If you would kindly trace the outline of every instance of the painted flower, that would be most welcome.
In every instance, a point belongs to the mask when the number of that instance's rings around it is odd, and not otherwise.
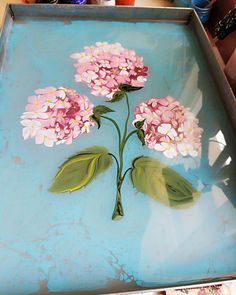
[[[130,50],[122,47],[120,43],[114,43],[110,44],[106,42],[96,42],[96,46],[90,46],[84,47],[84,52],[75,53],[70,56],[77,61],[75,65],[76,71],[75,80],[78,82],[86,83],[91,90],[91,94],[98,96],[105,96],[111,99],[113,94],[118,90],[118,85],[122,83],[126,83],[131,85],[140,87],[144,86],[146,80],[148,75],[148,67],[144,65],[142,57],[138,56],[134,50]]]
[[[145,134],[145,142],[148,148],[160,151],[168,158],[174,158],[180,155],[184,156],[198,157],[201,153],[201,137],[203,129],[198,126],[198,120],[190,110],[182,106],[179,102],[168,96],[163,98],[152,98],[136,106],[135,111],[133,125],[137,122],[145,120],[142,128]]]
[[[75,90],[63,88],[48,87],[43,89],[39,89],[35,91],[36,95],[28,97],[28,103],[25,108],[26,111],[21,115],[21,123],[24,127],[22,132],[24,140],[35,137],[35,144],[43,144],[48,147],[52,147],[55,144],[59,144],[63,143],[67,144],[71,144],[73,140],[81,134],[90,132],[90,128],[96,124],[89,118],[93,113],[93,106],[86,96],[79,95]]]

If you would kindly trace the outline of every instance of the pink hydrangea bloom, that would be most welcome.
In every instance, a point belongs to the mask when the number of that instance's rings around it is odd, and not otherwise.
[[[26,111],[22,114],[21,119],[22,119],[21,124],[24,126],[23,131],[23,138],[26,139],[35,137],[35,144],[43,144],[48,147],[51,147],[55,144],[59,144],[63,143],[67,144],[71,144],[74,138],[78,137],[81,134],[90,132],[90,128],[96,124],[89,118],[93,113],[93,106],[87,97],[81,95],[71,89],[67,89],[62,87],[58,88],[52,87],[48,87],[43,89],[39,89],[35,91],[36,95],[28,97],[28,103],[25,108]]]
[[[96,46],[84,47],[84,52],[71,54],[71,58],[75,59],[77,63],[74,65],[76,69],[75,81],[86,83],[91,90],[91,94],[98,96],[105,96],[111,99],[113,94],[118,90],[119,84],[124,83],[139,87],[143,87],[148,75],[148,67],[144,65],[142,57],[136,55],[135,51],[122,47],[120,43],[116,43],[110,44],[106,42],[97,42]]]
[[[135,111],[135,119],[133,122],[133,126],[137,121],[141,121],[145,120],[144,124],[142,128],[145,134],[145,144],[151,149],[163,152],[166,157],[171,158],[177,157],[178,155],[195,157],[201,155],[201,137],[203,130],[198,125],[198,120],[190,110],[182,106],[179,102],[168,96],[164,98],[152,98],[136,106]]]

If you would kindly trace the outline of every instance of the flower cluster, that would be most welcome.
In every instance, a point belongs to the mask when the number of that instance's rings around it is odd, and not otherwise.
[[[94,122],[90,118],[93,112],[93,106],[89,101],[87,97],[80,95],[75,91],[71,89],[67,89],[62,87],[58,88],[53,87],[49,87],[42,89],[35,90],[36,95],[28,97],[28,103],[25,108],[25,112],[21,115],[21,124],[24,126],[23,131],[23,138],[26,139],[35,137],[35,144],[43,144],[48,147],[52,147],[54,143],[59,144],[63,143],[67,144],[71,144],[73,139],[83,133],[88,133],[91,126],[94,126]]]
[[[75,53],[70,56],[78,62],[74,65],[78,74],[75,75],[75,81],[86,83],[91,89],[91,94],[98,96],[105,96],[111,99],[113,94],[118,90],[118,84],[128,84],[134,86],[140,87],[144,86],[144,83],[148,74],[148,67],[144,65],[142,57],[136,55],[135,51],[123,48],[120,43],[116,43],[110,44],[106,42],[96,42],[96,46],[84,47],[84,52]]]
[[[145,143],[150,149],[154,149],[158,151],[162,151],[166,157],[173,158],[179,155],[197,157],[201,152],[201,135],[203,131],[198,125],[198,121],[193,113],[169,96],[164,98],[152,98],[145,102],[143,102],[135,108],[135,119],[133,122],[134,125],[137,121],[141,121],[145,120],[142,128],[145,135]]]

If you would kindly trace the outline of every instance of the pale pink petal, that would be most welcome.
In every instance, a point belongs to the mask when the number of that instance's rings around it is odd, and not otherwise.
[[[54,143],[54,140],[50,139],[45,139],[44,144],[45,146],[49,147],[53,147]]]
[[[177,156],[178,154],[176,150],[177,149],[171,148],[166,150],[162,153],[166,156],[166,157],[171,159]]]
[[[69,56],[73,59],[79,59],[81,55],[81,53],[74,53]]]
[[[45,94],[56,91],[56,88],[54,87],[47,87],[43,89],[39,89],[35,90],[36,95],[37,94],[41,94],[39,95]]]
[[[39,130],[36,134],[35,139],[35,143],[38,144],[42,144],[44,142],[45,130],[44,128],[43,130]]]
[[[144,82],[142,81],[132,80],[131,83],[132,86],[139,87],[143,87],[144,86]]]
[[[72,136],[68,138],[65,142],[66,145],[68,145],[72,144]]]
[[[28,127],[24,127],[26,128],[23,128],[22,132],[24,140],[28,139],[30,136],[30,129]]]
[[[78,82],[82,82],[82,75],[80,74],[76,74],[75,77],[75,81]]]
[[[171,139],[174,139],[177,135],[177,131],[176,133],[175,129],[171,128],[167,134]]]
[[[160,151],[165,151],[166,149],[166,148],[165,144],[161,143],[162,144],[155,144],[155,148],[154,146],[155,150]]]
[[[161,124],[158,128],[158,132],[162,134],[168,134],[168,133],[171,129],[171,124]]]
[[[20,122],[23,126],[27,126],[27,127],[32,125],[32,120],[26,119],[25,119]]]
[[[26,112],[33,112],[37,110],[38,108],[39,107],[35,104],[27,104],[25,108]]]
[[[35,104],[37,101],[37,96],[29,96],[28,98],[28,102],[32,104]]]

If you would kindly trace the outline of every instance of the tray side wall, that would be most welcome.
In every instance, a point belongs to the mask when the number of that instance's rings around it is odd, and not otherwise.
[[[0,73],[2,72],[5,58],[6,56],[6,46],[8,37],[11,30],[11,28],[13,21],[11,14],[10,5],[7,5],[5,11],[4,20],[3,18],[2,28],[0,32]]]
[[[190,24],[193,29],[198,40],[201,48],[205,56],[206,61],[221,97],[223,103],[227,113],[228,114],[235,133],[236,135],[236,100],[232,90],[224,73],[212,49],[212,46],[203,27],[200,22],[196,13],[193,10],[192,16],[190,20]]]
[[[33,5],[29,5],[13,4],[12,7],[16,18],[19,17],[24,17],[28,16],[33,17],[60,17],[70,19],[74,19],[99,20],[128,21],[132,22],[137,21],[160,21],[183,22],[185,23],[189,21],[191,14],[191,9],[156,8],[128,7],[121,7],[103,6],[89,5],[82,7],[78,7],[78,5],[66,5],[60,4],[55,6],[53,5],[47,5],[41,4]]]

